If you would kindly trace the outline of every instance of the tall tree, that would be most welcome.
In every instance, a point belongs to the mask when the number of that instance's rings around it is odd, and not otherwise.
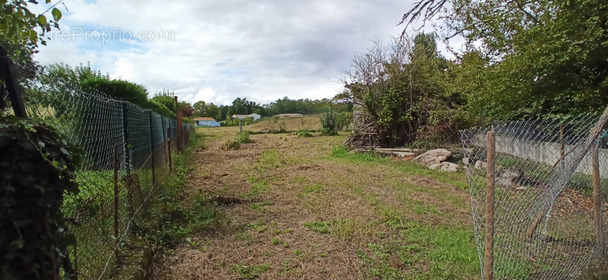
[[[601,0],[585,0],[579,1],[559,0],[519,1],[487,0],[483,1],[463,0],[438,1],[424,0],[405,15],[406,22],[410,22],[415,16],[432,15],[440,10],[427,8],[442,4],[448,10],[441,15],[447,28],[446,37],[460,35],[466,39],[466,52],[459,55],[463,67],[472,67],[459,72],[470,76],[466,79],[476,88],[469,87],[467,96],[470,110],[482,116],[493,119],[506,119],[548,114],[573,114],[599,110],[608,104],[608,43],[608,2]],[[472,58],[479,55],[479,59]]]

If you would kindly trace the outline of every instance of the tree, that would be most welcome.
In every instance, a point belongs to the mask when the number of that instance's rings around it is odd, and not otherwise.
[[[194,108],[193,115],[196,117],[202,117],[207,116],[207,106],[205,101],[199,101],[195,103],[194,102],[193,107]]]
[[[434,35],[421,33],[412,39],[406,38],[392,42],[391,48],[386,48],[378,41],[363,54],[358,54],[354,57],[351,69],[344,72],[346,76],[345,83],[345,92],[336,97],[340,100],[350,100],[365,113],[365,124],[359,126],[373,128],[374,135],[376,135],[381,146],[399,146],[416,141],[421,132],[429,125],[439,124],[451,114],[440,114],[451,109],[446,88],[448,77],[446,73],[446,60],[437,55]]]
[[[493,0],[479,1],[442,1],[424,0],[403,16],[406,22],[411,22],[415,15],[433,15],[439,13],[436,9],[428,10],[430,6],[448,3],[446,12],[441,15],[447,28],[446,37],[461,35],[466,39],[466,52],[458,54],[462,68],[459,73],[469,75],[465,79],[471,83],[466,96],[470,111],[489,119],[509,119],[550,114],[574,114],[600,110],[608,104],[608,62],[605,58],[608,49],[608,2],[599,0],[570,1],[566,0],[514,1]],[[472,58],[479,55],[479,59]]]

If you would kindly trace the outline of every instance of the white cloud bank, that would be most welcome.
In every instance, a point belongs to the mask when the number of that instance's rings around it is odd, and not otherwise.
[[[121,78],[145,85],[151,94],[164,89],[174,90],[180,99],[194,103],[201,100],[218,104],[227,104],[237,97],[244,97],[259,102],[267,102],[286,96],[293,98],[331,98],[343,88],[337,81],[340,69],[347,68],[353,55],[367,47],[375,37],[385,40],[399,35],[403,27],[396,25],[405,11],[410,8],[413,1],[390,0],[380,1],[359,0],[267,1],[233,0],[211,1],[183,1],[65,0],[68,11],[61,7],[65,16],[60,22],[62,32],[67,32],[67,37],[48,42],[48,46],[41,46],[36,58],[43,64],[62,62],[72,65],[90,62],[93,67],[115,78]]]

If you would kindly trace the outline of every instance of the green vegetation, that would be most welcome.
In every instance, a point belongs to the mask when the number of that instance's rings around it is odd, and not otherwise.
[[[338,124],[337,123],[337,114],[330,109],[330,110],[322,114],[320,118],[322,127],[321,130],[321,134],[324,135],[337,135]]]
[[[298,130],[297,132],[297,136],[300,137],[313,137],[313,134],[307,130],[303,129],[302,130]]]
[[[29,66],[33,66],[32,56],[38,48],[39,44],[46,45],[47,33],[52,31],[53,28],[59,29],[59,22],[62,17],[62,12],[55,6],[41,14],[30,12],[37,9],[27,6],[39,4],[35,1],[3,1],[2,6],[2,13],[0,13],[0,43],[7,51],[9,56],[18,62],[23,63]],[[57,4],[62,2],[58,0]],[[52,1],[48,0],[47,4]]]
[[[313,222],[308,222],[304,223],[305,226],[314,231],[318,233],[323,234],[329,233],[330,222],[326,221],[311,221]]]
[[[237,264],[235,267],[236,272],[244,279],[252,279],[257,278],[259,274],[263,273],[269,270],[270,266],[269,264],[253,265],[247,265]]]
[[[235,137],[234,140],[227,140],[224,144],[224,148],[227,150],[237,150],[240,148],[241,144],[251,143],[252,141],[250,138],[250,134],[247,130],[242,132],[238,132]]]
[[[69,145],[52,128],[30,120],[26,120],[11,116],[1,116],[0,121],[0,152],[3,156],[0,161],[1,170],[0,191],[3,195],[0,199],[0,224],[2,228],[0,235],[0,273],[3,279],[60,279],[60,268],[67,274],[73,272],[69,257],[68,245],[74,245],[74,235],[68,234],[64,215],[61,211],[64,194],[68,195],[79,192],[75,177],[75,173],[78,162],[76,155],[68,151]]]
[[[190,196],[185,193],[188,180],[187,174],[189,169],[188,162],[191,157],[191,150],[202,144],[195,142],[191,147],[187,148],[183,154],[173,154],[174,173],[164,179],[160,188],[157,196],[150,207],[151,222],[161,229],[158,230],[150,228],[149,235],[158,244],[169,247],[174,246],[184,241],[187,236],[219,225],[224,222],[224,214],[217,209],[214,197],[206,194],[201,191],[195,194]]]

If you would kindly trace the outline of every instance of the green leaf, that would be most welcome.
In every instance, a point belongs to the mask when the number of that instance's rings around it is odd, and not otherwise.
[[[55,21],[59,21],[62,17],[62,14],[60,10],[56,8],[53,8],[52,10],[52,14]]]
[[[43,26],[47,24],[47,20],[45,16],[41,14],[41,15],[38,16],[37,20],[40,26]]]

